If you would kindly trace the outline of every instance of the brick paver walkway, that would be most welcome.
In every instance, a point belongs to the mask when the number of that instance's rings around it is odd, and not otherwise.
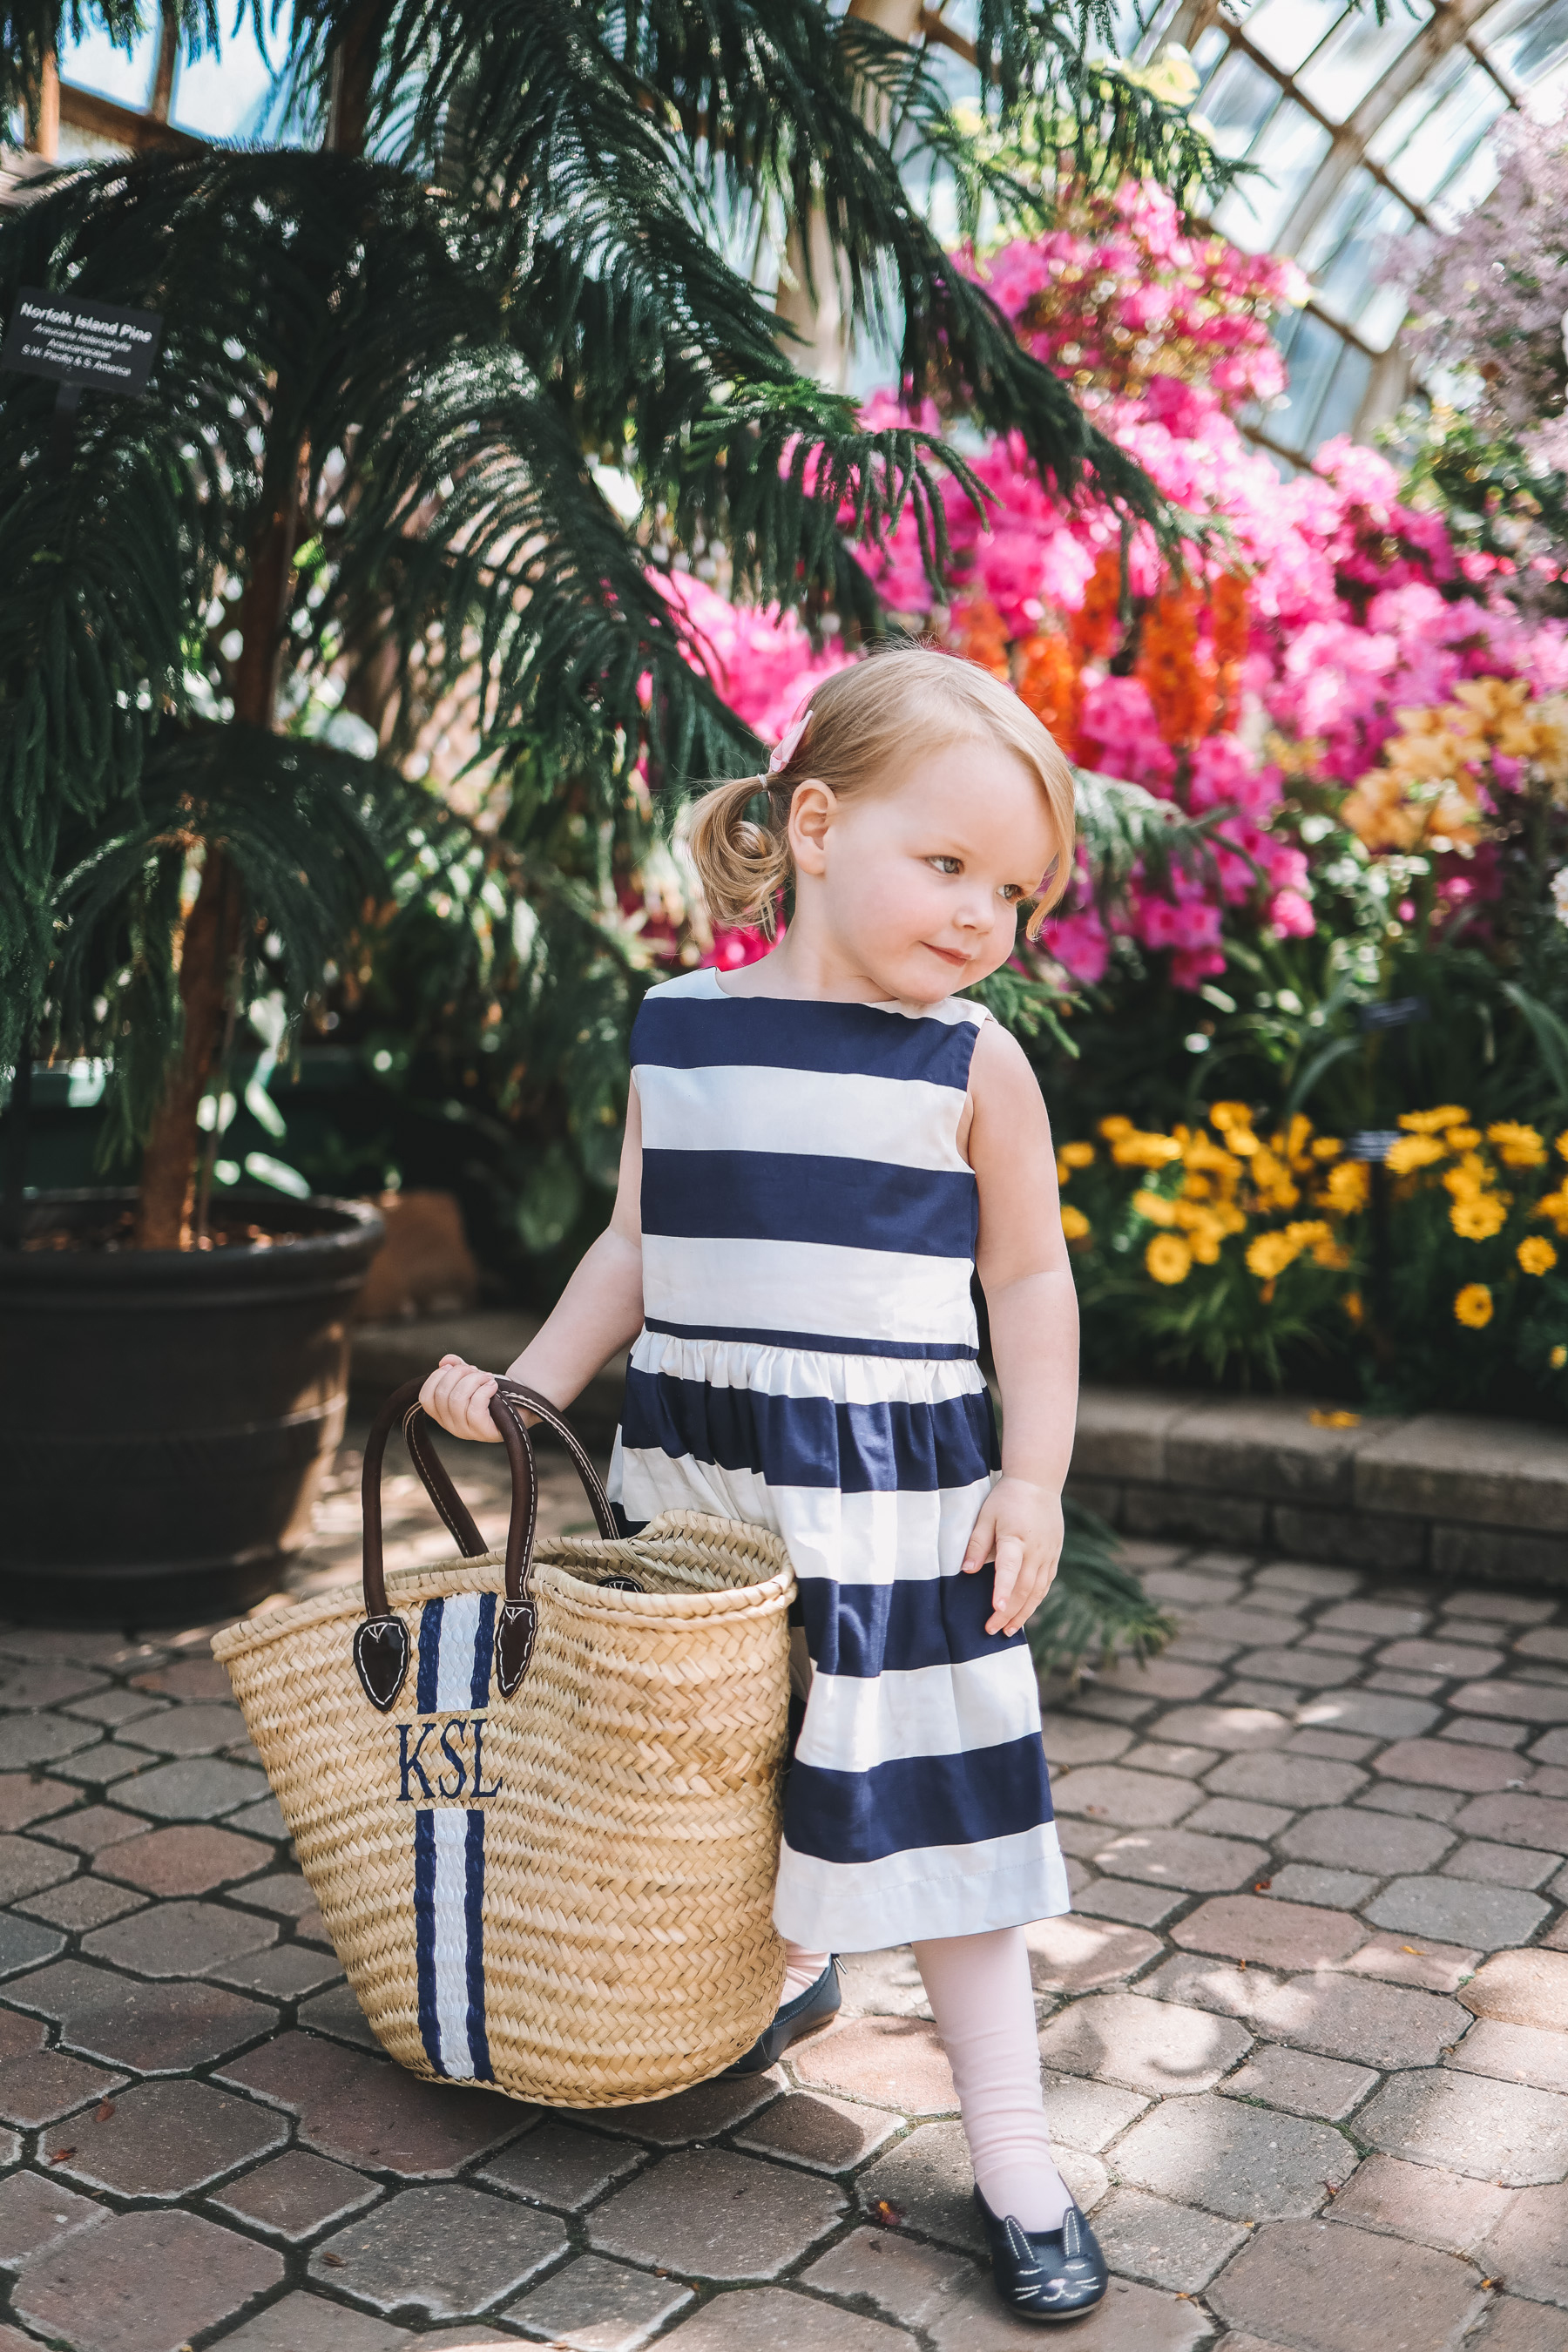
[[[350,2352],[531,2342],[595,2352],[1000,2352],[1040,2339],[992,2305],[978,2251],[951,2082],[905,1950],[849,1960],[844,2017],[779,2072],[614,2115],[546,2116],[499,2097],[419,2084],[378,2055],[342,1980],[203,1630],[141,1640],[94,1632],[0,1631],[0,2352],[42,2343],[89,2352]],[[1064,2164],[1118,2274],[1102,2311],[1063,2333],[1077,2352],[1568,2351],[1568,1603],[1495,1589],[1440,1592],[1307,1567],[1145,1545],[1137,1557],[1183,1626],[1168,1655],[1052,1695],[1047,1738],[1079,1911],[1031,1931],[1051,2114]],[[353,1573],[357,1519],[349,1463],[296,1583],[315,1590]],[[446,1543],[406,1479],[390,1491],[392,1557],[439,1556]],[[488,1529],[502,1523],[495,1456],[475,1448],[460,1480]],[[550,1523],[580,1521],[583,1507],[552,1472]]]

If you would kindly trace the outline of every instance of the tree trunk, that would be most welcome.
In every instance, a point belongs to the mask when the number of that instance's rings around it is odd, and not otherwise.
[[[220,843],[205,845],[200,887],[184,929],[180,955],[183,1045],[143,1150],[135,1244],[143,1248],[189,1247],[198,1171],[200,1105],[221,1059],[227,1009],[246,921],[243,893]],[[237,721],[270,731],[274,728],[300,509],[300,451],[297,446],[277,469],[275,503],[253,546],[249,577],[236,616],[243,642],[232,680]],[[358,155],[363,150],[382,24],[380,0],[369,0],[351,19],[334,60],[326,146],[330,151]]]
[[[805,340],[787,337],[784,349],[795,365],[836,391],[846,388],[851,357],[850,321],[846,312],[827,225],[820,207],[815,207],[805,223],[793,223],[786,241],[785,269],[775,301],[775,314]],[[847,15],[873,24],[889,35],[906,43],[913,41],[921,28],[922,0],[851,0]]]
[[[241,944],[245,911],[241,888],[220,843],[207,842],[197,896],[184,927],[180,962],[183,1036],[179,1061],[172,1073],[143,1150],[135,1243],[141,1248],[188,1248],[199,1152],[198,1110],[220,1058],[229,992]],[[297,466],[291,468],[258,542],[237,617],[244,642],[234,675],[235,716],[239,722],[269,730],[274,723],[300,504]]]

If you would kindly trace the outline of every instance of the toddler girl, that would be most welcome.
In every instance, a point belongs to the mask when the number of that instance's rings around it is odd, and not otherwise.
[[[786,881],[795,901],[785,940],[764,960],[725,974],[705,968],[652,988],[637,1019],[624,1155],[615,1214],[511,1374],[564,1407],[618,1349],[635,1341],[609,1490],[629,1529],[678,1507],[761,1523],[784,1536],[798,1578],[797,1689],[806,1702],[787,1790],[774,1918],[788,1952],[782,2008],[742,2069],[763,2068],[840,2005],[834,1954],[911,1942],[957,2088],[999,2292],[1022,2315],[1068,2318],[1101,2300],[1108,2282],[1100,2249],[1051,2160],[1024,1924],[1068,1909],[1025,1624],[1056,1573],[1076,1405],[1076,1299],[1059,1221],[1052,1143],[1039,1087],[1019,1045],[959,990],[986,978],[1014,953],[1019,905],[1045,913],[1072,870],[1071,772],[1047,732],[1006,688],[973,666],[931,650],[882,653],[819,684],[761,777],[723,783],[698,803],[691,846],[715,922],[766,925]],[[424,1387],[426,1409],[457,1435],[491,1440],[492,1376],[448,1357]],[[979,1270],[1005,1416],[1000,1459],[970,1294]],[[746,814],[765,789],[767,824]]]

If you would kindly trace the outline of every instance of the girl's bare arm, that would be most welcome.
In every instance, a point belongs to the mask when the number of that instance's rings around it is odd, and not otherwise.
[[[1016,1632],[1043,1599],[1056,1573],[1063,1536],[1061,1492],[1073,1449],[1078,1391],[1078,1303],[1060,1220],[1054,1149],[1037,1080],[1019,1045],[989,1022],[980,1031],[971,1068],[967,1155],[978,1179],[980,1208],[977,1267],[986,1298],[994,1358],[1003,1402],[1002,1476],[980,1511],[963,1561],[966,1573],[996,1560],[991,1631]]]
[[[509,1368],[509,1376],[563,1408],[571,1403],[605,1364],[639,1333],[643,1314],[640,1209],[641,1158],[640,1107],[635,1084],[630,1088],[616,1197],[609,1225],[586,1252],[542,1329]],[[448,1355],[425,1382],[420,1401],[432,1418],[456,1436],[500,1442],[488,1408],[495,1391],[495,1375]]]

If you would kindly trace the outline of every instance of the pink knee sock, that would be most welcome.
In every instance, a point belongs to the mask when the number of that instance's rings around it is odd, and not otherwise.
[[[786,1972],[780,2000],[781,2006],[794,2000],[809,1989],[822,1974],[831,1957],[828,1951],[809,1951],[785,1939]]]
[[[1033,1991],[1026,1940],[1021,1927],[963,1937],[917,1941],[913,1948],[933,2016],[953,2075],[978,2186],[990,2210],[1000,2218],[1011,2215],[1027,2231],[1057,2230],[1072,2199],[1054,2162],[1043,2100]]]

